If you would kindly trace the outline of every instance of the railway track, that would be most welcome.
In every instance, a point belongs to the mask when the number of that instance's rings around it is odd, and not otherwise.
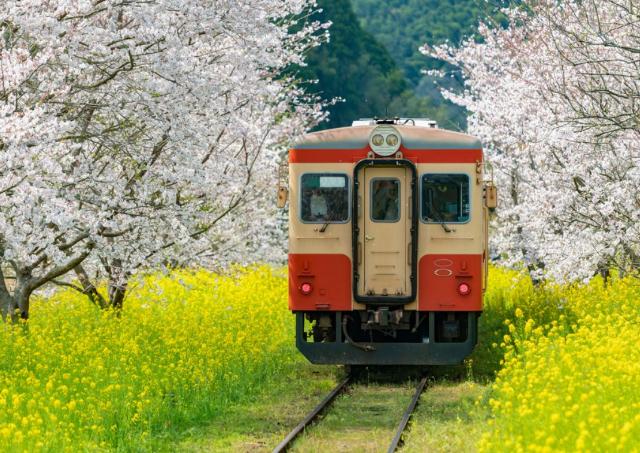
[[[331,404],[354,380],[353,376],[349,376],[342,381],[310,412],[306,416],[285,438],[282,442],[275,447],[272,453],[278,453],[285,452],[289,449],[296,438],[308,427],[312,424],[329,408]],[[426,386],[427,381],[427,377],[423,377],[418,383],[410,403],[404,412],[402,417],[396,429],[395,434],[391,442],[387,451],[389,453],[395,452],[402,442],[402,437],[404,433],[412,415],[416,408],[420,397]]]

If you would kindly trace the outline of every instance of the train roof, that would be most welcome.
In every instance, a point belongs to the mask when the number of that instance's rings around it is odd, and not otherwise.
[[[478,138],[467,134],[430,127],[394,124],[393,126],[401,136],[402,145],[405,149],[420,150],[477,150],[483,148]],[[371,132],[376,126],[371,124],[364,126],[357,126],[337,128],[307,134],[294,144],[293,149],[362,149],[368,146]]]

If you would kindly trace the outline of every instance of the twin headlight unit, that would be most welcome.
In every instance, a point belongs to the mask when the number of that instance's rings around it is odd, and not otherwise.
[[[385,157],[391,156],[397,152],[401,144],[401,137],[398,131],[393,126],[385,125],[380,125],[373,129],[369,138],[369,144],[374,153],[380,156]]]

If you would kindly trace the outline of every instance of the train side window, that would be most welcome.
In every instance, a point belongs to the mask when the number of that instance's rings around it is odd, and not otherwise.
[[[348,221],[349,217],[349,195],[348,178],[345,174],[322,173],[308,173],[302,175],[301,180],[300,215],[302,221],[306,223],[343,223]]]
[[[400,217],[400,181],[396,178],[375,178],[371,180],[371,220],[377,222],[397,222]]]
[[[422,188],[421,215],[423,221],[429,223],[464,223],[469,221],[470,217],[470,199],[469,176],[465,174],[423,174],[421,184]]]

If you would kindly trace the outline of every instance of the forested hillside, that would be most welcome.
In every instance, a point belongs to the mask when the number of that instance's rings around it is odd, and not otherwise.
[[[354,9],[364,29],[372,33],[378,41],[385,46],[401,69],[418,97],[430,99],[432,109],[428,115],[436,119],[444,127],[452,129],[464,129],[466,125],[466,115],[465,110],[443,99],[439,88],[460,88],[463,80],[457,72],[450,73],[451,77],[439,80],[420,72],[426,69],[442,69],[446,66],[440,61],[426,58],[418,49],[426,43],[433,45],[441,44],[448,41],[456,45],[460,44],[464,39],[475,35],[479,21],[488,20],[494,23],[504,23],[505,17],[499,10],[509,2],[505,0],[478,1],[474,0],[353,0]]]
[[[414,116],[434,118],[444,127],[451,129],[464,129],[466,125],[464,109],[445,101],[433,79],[422,75],[420,70],[442,67],[443,63],[426,58],[418,49],[423,43],[438,44],[447,41],[458,43],[465,37],[474,34],[479,20],[497,11],[496,5],[472,0],[352,0],[320,0],[319,5],[324,11],[316,17],[323,21],[332,21],[331,42],[312,51],[303,76],[320,82],[312,89],[326,99],[339,97],[345,100],[329,109],[331,118],[321,128],[349,125],[353,119],[365,116]],[[447,79],[447,87],[461,82],[459,78]]]
[[[437,107],[429,98],[416,98],[411,84],[406,79],[403,71],[385,48],[369,33],[361,27],[350,0],[319,0],[318,5],[323,11],[315,15],[314,19],[332,22],[330,42],[312,50],[308,57],[308,66],[301,70],[301,76],[308,80],[318,80],[317,84],[311,86],[310,90],[321,95],[324,100],[339,98],[344,100],[329,108],[330,118],[319,127],[326,128],[350,125],[353,120],[361,117],[386,116],[430,116],[441,119],[431,113],[437,111]]]
[[[378,41],[387,48],[410,82],[416,87],[423,78],[421,71],[427,67],[439,67],[439,63],[433,60],[428,61],[418,50],[424,43],[439,44],[448,41],[457,45],[465,38],[475,34],[479,22],[491,16],[493,21],[500,21],[505,18],[496,12],[506,2],[498,0],[489,1],[465,0],[353,0],[354,9],[363,27],[374,35]]]

